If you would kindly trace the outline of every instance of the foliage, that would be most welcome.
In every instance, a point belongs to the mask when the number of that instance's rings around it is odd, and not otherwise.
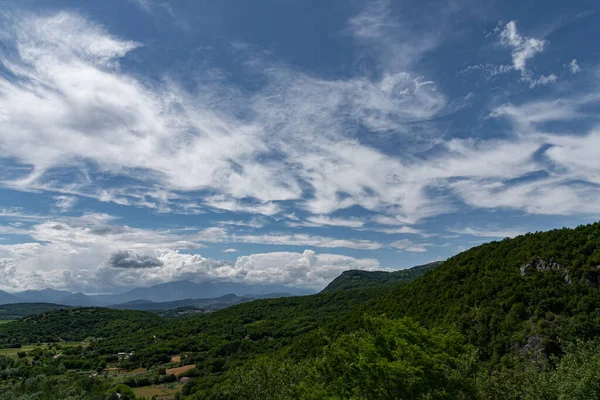
[[[8,304],[0,305],[0,321],[11,320],[16,320],[26,316],[36,315],[54,310],[66,309],[71,307],[50,303],[17,303],[13,304]]]
[[[464,339],[457,331],[442,332],[430,331],[407,319],[394,321],[378,318],[369,320],[366,329],[342,336],[326,349],[320,368],[329,391],[337,397],[355,399],[385,399],[389,400],[412,399],[457,399],[470,397],[472,393],[471,382],[474,375],[476,360],[475,351],[472,347],[465,344]]]
[[[75,308],[73,309],[63,309],[52,311],[35,316],[26,317],[13,323],[0,325],[0,344],[49,342],[72,341],[80,341],[88,337],[99,338],[123,335],[160,325],[162,321],[159,317],[151,313],[136,311],[115,310],[100,308]]]

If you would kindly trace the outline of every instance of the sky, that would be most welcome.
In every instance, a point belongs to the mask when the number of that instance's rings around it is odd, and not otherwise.
[[[482,243],[530,232],[590,223],[600,219],[600,4],[596,1],[470,1],[370,1],[230,0],[226,1],[106,0],[101,2],[0,0],[0,289],[9,291],[50,288],[97,293],[118,292],[175,280],[244,282],[250,284],[279,284],[318,290],[346,269],[395,270],[444,259]]]

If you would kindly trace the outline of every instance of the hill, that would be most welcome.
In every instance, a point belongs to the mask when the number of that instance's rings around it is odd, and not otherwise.
[[[596,338],[600,333],[600,222],[574,229],[562,229],[529,234],[481,245],[454,256],[426,275],[408,284],[396,287],[384,296],[373,301],[369,306],[372,312],[398,317],[409,316],[428,326],[451,325],[457,326],[479,350],[483,357],[496,360],[509,352],[534,350],[548,354],[557,354],[560,340],[585,340]]]
[[[328,285],[322,292],[326,293],[338,290],[346,290],[369,287],[388,284],[392,284],[411,281],[422,275],[426,272],[438,266],[442,262],[433,262],[427,264],[393,272],[379,271],[373,271],[351,270],[345,271]]]
[[[146,330],[159,325],[163,322],[161,318],[154,314],[141,311],[117,310],[98,308],[74,308],[72,309],[62,309],[51,311],[35,316],[29,316],[9,324],[0,325],[0,344],[9,344],[15,341],[20,343],[25,341],[30,343],[43,342],[80,341],[89,337],[98,338],[105,338],[125,335],[134,333],[140,330]]]
[[[70,307],[67,306],[49,303],[14,303],[12,304],[8,304],[0,305],[0,320],[15,320],[27,316],[35,315],[47,312],[53,310],[68,308]]]

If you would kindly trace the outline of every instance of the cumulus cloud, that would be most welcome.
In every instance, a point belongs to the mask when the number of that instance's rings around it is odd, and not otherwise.
[[[107,262],[110,267],[117,268],[149,268],[160,267],[164,264],[157,258],[150,255],[141,255],[129,250],[120,250],[111,254],[111,255]]]
[[[0,289],[19,290],[26,288],[38,289],[46,287],[88,292],[108,292],[178,280],[205,281],[223,281],[242,282],[252,284],[276,284],[315,289],[321,289],[340,273],[347,269],[384,270],[376,259],[360,258],[331,254],[318,254],[308,249],[301,253],[287,252],[262,253],[238,257],[234,263],[206,258],[198,254],[190,254],[182,253],[177,250],[161,249],[154,250],[151,254],[142,255],[131,251],[118,251],[113,253],[107,262],[100,261],[97,267],[92,268],[74,267],[61,269],[56,268],[31,271],[25,267],[43,260],[44,246],[37,244],[26,244],[18,246],[0,246]],[[87,258],[86,265],[90,265],[96,258]]]

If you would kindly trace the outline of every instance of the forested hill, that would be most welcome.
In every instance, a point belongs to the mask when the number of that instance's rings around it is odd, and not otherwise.
[[[66,309],[71,307],[62,305],[50,303],[17,303],[13,304],[4,304],[0,305],[0,320],[14,320],[19,319],[25,316],[35,315],[54,310],[61,309]]]
[[[370,304],[371,313],[398,317],[409,316],[428,326],[451,325],[457,326],[466,334],[469,341],[478,347],[482,357],[498,360],[501,356],[517,349],[551,353],[557,353],[560,340],[595,339],[600,333],[600,222],[574,229],[562,229],[530,234],[482,245],[456,255],[428,274],[405,285],[397,287]]]
[[[347,290],[351,289],[371,287],[380,285],[393,284],[404,282],[408,282],[417,278],[425,273],[441,264],[441,262],[433,262],[427,264],[393,272],[379,271],[373,271],[351,270],[345,271],[331,282],[321,293],[326,293],[341,290]]]
[[[152,313],[141,311],[117,310],[101,308],[74,308],[72,309],[60,309],[33,316],[29,316],[17,321],[7,324],[0,325],[0,344],[6,345],[26,341],[30,343],[45,342],[80,341],[89,337],[98,338],[109,338],[131,334],[141,330],[148,330],[161,324],[163,319]]]

